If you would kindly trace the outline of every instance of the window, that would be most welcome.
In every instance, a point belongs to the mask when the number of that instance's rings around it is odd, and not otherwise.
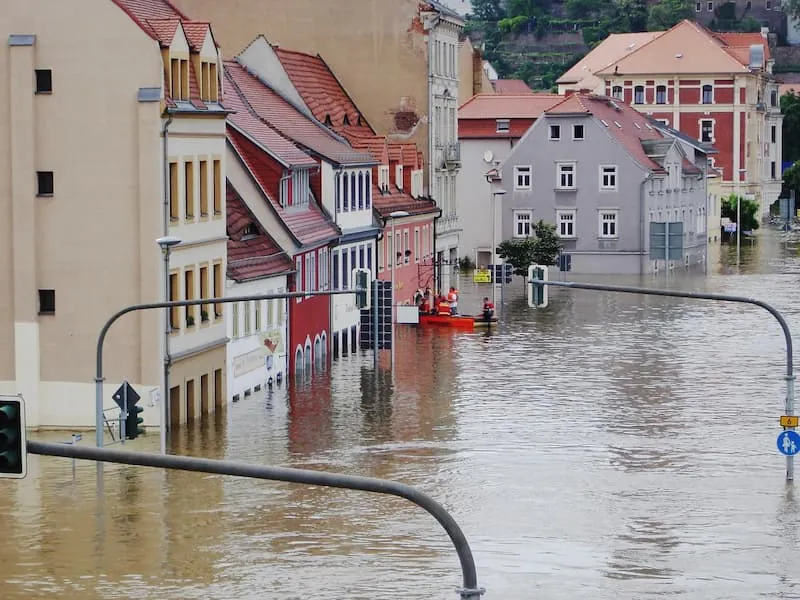
[[[557,189],[575,189],[575,163],[557,163]]]
[[[208,282],[208,266],[200,266],[200,298],[204,300],[208,298],[209,289]],[[209,307],[206,303],[201,306],[201,322],[205,323],[209,321]]]
[[[184,162],[185,180],[185,216],[186,220],[194,218],[194,205],[195,201],[194,192],[194,165],[193,161]]]
[[[532,232],[532,210],[518,210],[514,212],[514,237],[522,238],[531,236]]]
[[[617,211],[613,211],[601,210],[600,213],[599,226],[600,224],[599,233],[599,237],[604,238],[618,238],[617,225],[617,219],[618,215]]]
[[[55,290],[49,289],[38,289],[39,303],[39,314],[55,314]]]
[[[262,301],[254,301],[254,330],[256,333],[262,331],[262,320],[261,316],[262,306]]]
[[[623,97],[623,90],[622,86],[613,86],[612,89],[612,97],[616,99],[622,99]]]
[[[515,190],[527,190],[531,189],[531,166],[514,166],[514,172]]]
[[[766,10],[771,10],[772,6],[772,4],[771,0],[766,0],[765,5]],[[708,4],[711,5],[711,3]]]
[[[634,104],[645,104],[644,87],[640,85],[639,86],[635,86],[634,91]]]
[[[350,275],[348,267],[348,253],[345,249],[341,254],[342,274],[341,279],[342,283],[341,285],[341,289],[349,289],[349,275]]]
[[[561,131],[560,125],[550,125],[549,130],[549,140],[559,140]]]
[[[372,206],[371,199],[372,192],[371,175],[371,171],[367,171],[365,177],[365,209],[371,209],[371,204]]]
[[[363,173],[359,172],[358,177],[358,209],[363,211],[364,207],[364,182]],[[399,184],[398,187],[402,187]]]
[[[713,104],[713,85],[707,84],[702,86],[702,104]]]
[[[35,93],[38,94],[49,94],[53,92],[52,77],[52,71],[49,69],[35,69],[35,86],[36,84]]]
[[[771,127],[771,143],[776,143],[777,139],[777,127],[773,124]]]
[[[700,2],[696,2],[695,5],[695,11],[698,12],[698,13],[702,11],[702,3]]]
[[[573,127],[573,140],[584,140],[584,124],[574,124]]]
[[[600,167],[600,190],[617,190],[617,166],[604,165]]]
[[[222,215],[222,183],[221,160],[213,160],[213,205],[214,215]]]
[[[415,227],[414,232],[414,262],[419,264],[420,250],[421,252],[420,239],[420,229]]]
[[[37,181],[37,196],[52,196],[54,192],[54,173],[51,171],[39,171],[36,173]]]
[[[213,275],[214,297],[218,298],[222,298],[222,288],[223,284],[222,277],[222,267],[221,263],[215,263],[213,266]],[[215,318],[219,318],[223,316],[222,309],[222,304],[215,304],[214,308]]]
[[[178,169],[178,164],[175,162],[169,162],[169,203],[170,221],[177,221],[179,218],[179,204]]]
[[[410,233],[408,229],[405,229],[403,233],[403,262],[407,265],[410,261]]]
[[[714,3],[710,1],[708,2],[707,3],[707,11],[709,12],[713,12],[714,8]]]
[[[184,291],[186,300],[194,300],[194,270],[190,268],[184,272],[185,286]],[[195,325],[195,314],[196,306],[185,306],[185,319],[187,328]]]
[[[332,271],[332,289],[336,290],[340,289],[339,256],[339,251],[334,251],[332,255],[332,263],[331,267]]]
[[[510,119],[496,119],[496,133],[508,133],[510,130]]]
[[[252,301],[247,301],[242,303],[243,313],[244,319],[243,332],[243,336],[249,336],[251,333],[251,325],[252,305]]]
[[[381,238],[377,243],[377,262],[378,272],[383,271],[384,267],[385,247],[385,239]]]
[[[563,238],[575,238],[575,222],[576,210],[560,210],[556,211],[558,231],[559,236]]]
[[[770,165],[770,177],[773,181],[777,179],[776,166],[776,162],[771,160]]]
[[[713,120],[701,120],[700,125],[700,138],[701,142],[709,143],[713,142]]]
[[[357,203],[357,189],[356,176],[355,172],[350,172],[350,210],[355,212]]]
[[[656,104],[666,104],[667,100],[666,95],[666,86],[662,85],[656,86]]]
[[[239,321],[240,303],[237,302],[232,304],[232,338],[239,338]]]
[[[208,216],[208,165],[207,161],[199,161],[200,208],[200,216],[203,217]]]
[[[372,249],[373,251],[372,245],[367,245],[366,250],[366,268],[370,270],[373,274],[374,273],[372,263]]]
[[[179,299],[179,282],[177,273],[171,273],[169,277],[169,301],[171,302]],[[180,307],[170,307],[170,330],[176,330],[180,328],[179,321]]]
[[[775,108],[778,104],[778,92],[774,90],[773,89],[770,93],[770,105]]]

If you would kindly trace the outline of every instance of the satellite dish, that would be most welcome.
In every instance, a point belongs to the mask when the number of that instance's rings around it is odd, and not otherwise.
[[[491,162],[493,158],[493,154],[491,150],[488,150],[484,152],[483,158],[486,163],[491,163]]]

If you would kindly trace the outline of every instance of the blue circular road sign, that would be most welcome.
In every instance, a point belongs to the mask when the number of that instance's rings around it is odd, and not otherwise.
[[[800,434],[793,430],[787,430],[780,433],[777,439],[777,449],[783,454],[789,456],[793,456],[800,452]]]

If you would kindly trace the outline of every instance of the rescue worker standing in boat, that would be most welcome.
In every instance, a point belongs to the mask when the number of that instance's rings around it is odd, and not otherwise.
[[[450,289],[447,298],[448,303],[449,301],[450,311],[450,315],[457,315],[458,311],[458,291],[454,287],[450,287]]]
[[[488,297],[484,297],[483,302],[483,317],[484,321],[489,322],[494,315],[495,309],[494,305]]]

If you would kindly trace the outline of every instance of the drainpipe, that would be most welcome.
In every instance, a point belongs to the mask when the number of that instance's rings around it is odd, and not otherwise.
[[[639,239],[640,251],[640,277],[644,275],[645,270],[644,266],[646,253],[645,242],[646,237],[645,232],[645,218],[644,213],[647,194],[645,187],[648,182],[652,180],[652,171],[644,179],[641,183],[640,198],[640,228]]]
[[[438,213],[433,220],[433,254],[432,258],[434,291],[435,293],[441,291],[441,267],[438,263],[438,253],[436,249],[437,233],[437,222],[442,216],[442,211],[441,207],[437,207]]]
[[[168,236],[169,216],[169,195],[170,191],[169,182],[168,142],[169,128],[174,119],[170,113],[162,128],[162,156],[164,172],[163,214],[163,236]]]

